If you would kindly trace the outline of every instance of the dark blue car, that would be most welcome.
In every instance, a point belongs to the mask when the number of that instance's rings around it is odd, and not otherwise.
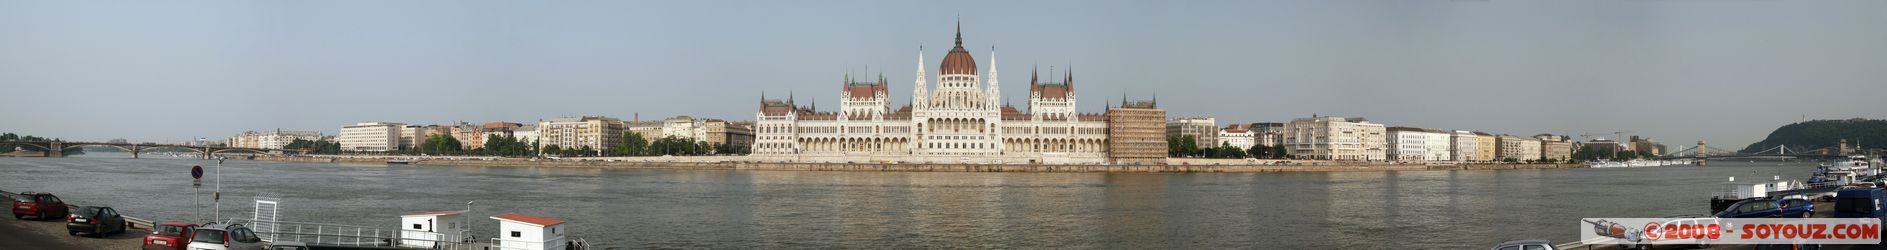
[[[1887,191],[1881,188],[1847,187],[1836,191],[1834,218],[1880,218],[1887,219],[1887,211],[1883,211],[1882,207],[1887,207],[1883,200],[1887,200]]]
[[[1715,217],[1722,218],[1778,218],[1783,217],[1783,210],[1779,201],[1767,199],[1752,199],[1736,203],[1728,207],[1724,210],[1716,214]]]
[[[1783,199],[1778,202],[1781,208],[1783,217],[1798,218],[1811,218],[1816,210],[1813,202],[1806,199],[1796,198],[1791,198],[1789,199]]]

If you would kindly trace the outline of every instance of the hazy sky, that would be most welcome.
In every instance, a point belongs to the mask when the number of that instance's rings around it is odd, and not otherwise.
[[[1887,1],[1695,0],[1487,1],[1451,0],[1333,1],[658,1],[123,1],[0,1],[0,95],[9,100],[0,112],[0,131],[84,140],[182,141],[199,136],[220,139],[244,130],[316,130],[331,134],[346,124],[368,121],[420,123],[527,121],[570,115],[656,118],[677,115],[752,120],[760,92],[836,109],[839,82],[845,73],[889,77],[895,106],[908,103],[920,44],[932,73],[951,44],[955,20],[961,15],[965,44],[986,71],[991,45],[997,48],[1005,97],[1023,106],[1030,67],[1075,68],[1081,112],[1098,112],[1125,93],[1142,99],[1156,93],[1171,116],[1214,116],[1222,123],[1280,121],[1313,115],[1362,116],[1384,124],[1530,135],[1538,133],[1579,134],[1631,130],[1678,146],[1709,138],[1717,147],[1740,148],[1765,136],[1772,128],[1804,118],[1882,118],[1887,90]]]

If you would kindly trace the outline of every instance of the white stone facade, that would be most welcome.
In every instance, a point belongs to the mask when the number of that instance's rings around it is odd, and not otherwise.
[[[1450,133],[1450,146],[1449,150],[1452,156],[1451,160],[1459,162],[1467,162],[1486,161],[1491,159],[1482,159],[1478,154],[1478,139],[1480,136],[1471,131],[1457,130]]]
[[[1502,135],[1497,137],[1498,149],[1498,159],[1501,160],[1511,159],[1519,161],[1529,161],[1541,159],[1541,141],[1536,139],[1509,135]]]
[[[1217,134],[1217,139],[1221,142],[1220,146],[1229,146],[1241,149],[1248,149],[1255,145],[1257,145],[1254,131],[1241,129],[1222,129]]]
[[[1299,118],[1286,124],[1285,146],[1293,156],[1304,159],[1363,161],[1385,161],[1387,156],[1386,151],[1386,128],[1381,124],[1372,123],[1362,119],[1348,119],[1341,117],[1325,117]]]
[[[379,122],[367,122],[344,127],[337,138],[343,151],[381,152],[398,150],[401,145],[400,141],[402,129],[405,125],[401,123]]]
[[[1452,160],[1452,155],[1450,151],[1452,140],[1451,134],[1440,130],[1401,127],[1387,129],[1387,138],[1389,158],[1394,161],[1411,162],[1435,162]]]
[[[1000,88],[993,51],[987,78],[979,74],[969,52],[962,47],[960,33],[957,46],[950,50],[940,65],[935,88],[930,88],[922,52],[918,56],[918,67],[910,106],[891,111],[887,81],[881,76],[874,83],[848,77],[842,83],[840,109],[836,112],[820,112],[812,108],[796,105],[791,96],[784,100],[768,100],[763,96],[754,127],[753,159],[764,161],[813,162],[911,162],[988,164],[1009,163],[1106,163],[1107,127],[1104,116],[1076,113],[1071,72],[1062,83],[1045,83],[1032,78],[1028,114],[1000,104]]]

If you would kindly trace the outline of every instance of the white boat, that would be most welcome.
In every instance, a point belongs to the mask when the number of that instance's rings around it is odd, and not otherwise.
[[[1841,185],[1851,185],[1861,183],[1861,179],[1866,179],[1871,176],[1876,176],[1881,174],[1881,170],[1873,167],[1864,156],[1850,156],[1850,157],[1840,161],[1825,163],[1821,164],[1816,170],[1815,177],[1811,181],[1824,184]]]
[[[1588,168],[1612,168],[1629,167],[1629,165],[1623,162],[1617,162],[1605,161],[1601,160],[1597,161],[1588,162]]]

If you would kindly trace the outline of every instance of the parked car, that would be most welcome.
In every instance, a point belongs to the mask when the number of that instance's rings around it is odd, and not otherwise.
[[[197,228],[193,233],[191,242],[187,247],[191,250],[265,250],[265,245],[258,235],[241,224],[209,223]]]
[[[124,218],[113,209],[109,207],[86,206],[80,208],[68,216],[66,227],[70,235],[77,235],[81,233],[85,233],[97,237],[102,237],[111,233],[122,233],[128,228]]]
[[[33,216],[39,220],[46,220],[54,218],[62,218],[68,216],[70,208],[60,199],[49,193],[27,192],[17,195],[12,203],[12,212],[16,219],[22,219],[26,216]]]
[[[1751,199],[1735,203],[1713,216],[1720,218],[1779,218],[1784,216],[1780,204],[1777,200],[1765,199]]]
[[[270,244],[269,250],[307,250],[312,249],[305,244],[305,243],[293,241],[278,241]]]
[[[142,250],[180,250],[185,249],[197,227],[197,225],[190,223],[171,221],[173,222],[166,222],[158,223],[152,233],[144,237]]]
[[[1494,250],[1557,250],[1548,240],[1517,240],[1516,241],[1512,241],[1501,243],[1492,248]]]
[[[1783,217],[1796,218],[1811,218],[1815,210],[1813,202],[1803,198],[1787,198],[1779,201],[1778,203],[1782,211]]]
[[[1887,189],[1877,188],[1868,188],[1850,187],[1837,190],[1835,202],[1834,217],[1839,218],[1878,218],[1887,219],[1887,211],[1878,208],[1887,207],[1887,201]]]

